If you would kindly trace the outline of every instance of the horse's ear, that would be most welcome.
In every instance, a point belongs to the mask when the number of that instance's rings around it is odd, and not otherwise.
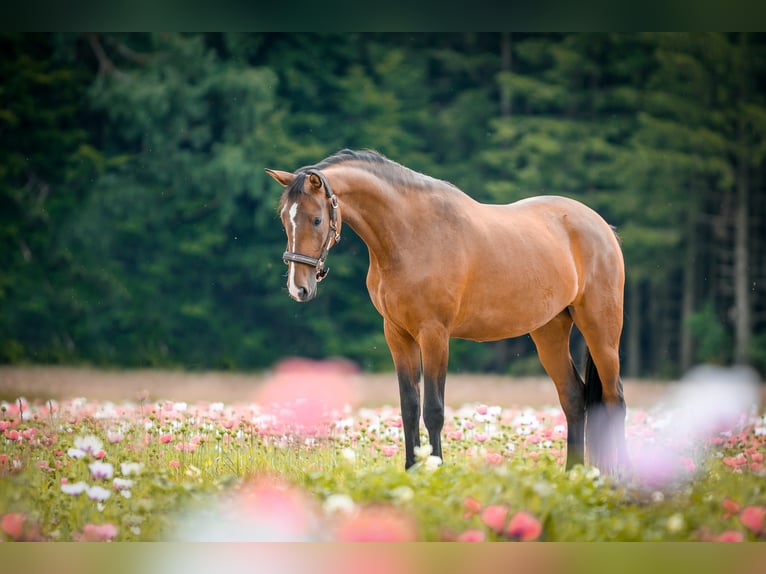
[[[315,173],[311,172],[309,175],[309,181],[313,189],[317,191],[321,190],[323,185],[321,178]]]
[[[272,170],[267,168],[265,169],[266,173],[276,180],[279,183],[286,187],[292,183],[296,176],[292,173],[278,170]]]

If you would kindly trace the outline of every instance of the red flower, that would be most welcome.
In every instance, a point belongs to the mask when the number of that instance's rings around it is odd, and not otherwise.
[[[468,496],[463,500],[463,505],[466,510],[464,514],[464,518],[469,518],[477,514],[481,511],[482,506],[480,502],[472,497]]]
[[[744,508],[740,514],[740,520],[744,526],[756,534],[764,533],[764,520],[766,517],[766,507],[762,506],[749,506]]]
[[[481,513],[481,519],[483,523],[491,529],[498,533],[502,533],[508,513],[508,508],[504,505],[488,505]]]
[[[505,535],[511,538],[523,541],[529,541],[536,540],[542,534],[542,525],[539,520],[530,513],[522,510],[514,514],[505,530]]]
[[[4,433],[7,439],[13,441],[17,441],[21,440],[21,435],[18,431],[14,429],[10,430],[6,429]]]
[[[725,511],[724,518],[727,519],[736,514],[740,512],[741,506],[737,502],[730,498],[726,496],[723,500],[721,504]]]
[[[741,532],[734,530],[727,530],[713,538],[713,541],[718,542],[741,542],[745,539]]]
[[[0,530],[13,540],[21,540],[23,536],[26,517],[23,513],[15,513],[13,512],[5,514],[0,522]]]
[[[461,542],[483,542],[487,539],[484,531],[477,529],[470,529],[463,532],[457,537],[456,541]]]

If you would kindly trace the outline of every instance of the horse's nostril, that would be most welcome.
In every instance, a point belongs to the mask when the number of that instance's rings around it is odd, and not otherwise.
[[[308,293],[308,289],[304,287],[298,287],[297,290],[297,294],[299,299],[304,299],[307,297]]]

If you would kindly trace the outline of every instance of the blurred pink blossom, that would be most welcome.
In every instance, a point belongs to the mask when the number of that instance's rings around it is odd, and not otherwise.
[[[734,530],[727,530],[714,537],[712,541],[719,542],[740,542],[744,541],[744,537],[742,533],[738,531]]]
[[[339,542],[413,542],[417,540],[417,534],[415,526],[410,517],[395,508],[386,506],[372,506],[361,510],[343,519],[336,531],[335,540]]]
[[[118,535],[118,530],[116,526],[110,523],[99,524],[99,525],[90,523],[85,525],[81,534],[75,538],[79,541],[90,542],[102,542],[111,541]]]
[[[508,513],[508,508],[504,505],[488,505],[481,513],[480,517],[483,523],[495,532],[501,533],[503,531]]]
[[[259,402],[268,407],[277,415],[276,423],[279,427],[309,434],[324,434],[329,431],[329,422],[340,414],[345,407],[356,401],[349,377],[358,371],[350,362],[338,360],[316,361],[294,358],[282,362],[276,366],[273,374],[265,383],[259,394]]]
[[[486,535],[484,531],[477,529],[470,529],[463,532],[455,539],[459,542],[482,542],[486,541]]]
[[[531,541],[539,538],[542,532],[542,525],[538,519],[529,512],[523,510],[515,513],[512,517],[508,525],[505,530],[505,535],[510,538],[522,541]]]
[[[743,509],[740,514],[740,520],[744,526],[757,535],[764,533],[765,529],[764,520],[766,517],[766,506],[748,506]]]
[[[22,513],[12,512],[4,515],[0,521],[0,530],[13,540],[21,540],[23,536],[26,520],[26,516]]]

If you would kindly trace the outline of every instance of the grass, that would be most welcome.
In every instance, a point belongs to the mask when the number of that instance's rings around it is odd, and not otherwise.
[[[766,454],[766,418],[751,407],[727,427],[689,438],[667,436],[668,412],[659,410],[629,409],[627,431],[631,453],[639,471],[620,480],[604,476],[596,469],[582,465],[565,473],[565,424],[559,407],[511,408],[472,404],[448,410],[443,437],[446,464],[439,466],[426,447],[419,452],[420,464],[405,473],[401,420],[396,407],[349,408],[341,374],[299,372],[274,375],[274,384],[253,403],[138,401],[119,403],[81,399],[63,401],[19,399],[2,403],[0,417],[0,535],[9,540],[107,540],[130,541],[213,540],[480,540],[623,541],[763,540],[766,536],[766,495],[764,461]]]

